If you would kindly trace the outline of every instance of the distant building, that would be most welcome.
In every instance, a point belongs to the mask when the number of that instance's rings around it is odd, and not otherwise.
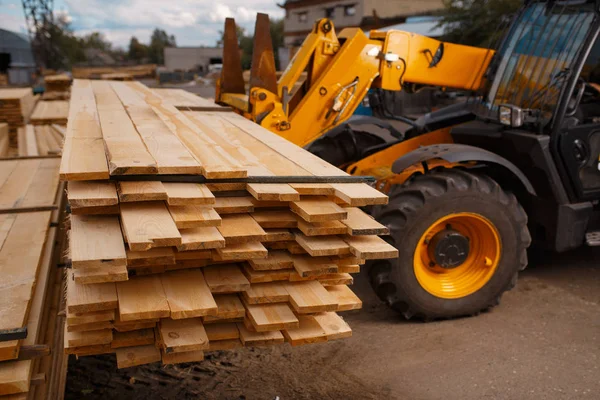
[[[315,21],[322,18],[328,18],[333,21],[337,31],[346,27],[359,27],[366,31],[406,22],[408,17],[430,15],[435,11],[443,8],[443,0],[299,0],[286,0],[282,6],[285,10],[284,30],[285,46],[292,50],[300,46],[313,27]]]
[[[87,66],[113,66],[117,63],[113,56],[106,52],[100,49],[94,48],[89,48],[84,50],[86,60],[84,64]]]
[[[19,33],[0,29],[0,74],[6,74],[8,77],[8,83],[12,85],[30,85],[32,82],[32,76],[35,71],[35,63],[33,54],[29,40],[27,36]]]
[[[165,67],[170,71],[192,71],[202,74],[213,71],[215,65],[222,65],[222,57],[223,49],[218,47],[166,47],[164,50]]]

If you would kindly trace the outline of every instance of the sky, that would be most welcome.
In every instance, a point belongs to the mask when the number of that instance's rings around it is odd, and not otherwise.
[[[266,12],[273,18],[283,18],[283,10],[277,6],[278,0],[69,0],[54,0],[54,14],[64,14],[71,22],[71,26],[76,35],[84,35],[94,31],[101,31],[108,40],[118,47],[127,48],[131,37],[136,36],[142,43],[147,43],[154,28],[158,27],[175,36],[178,46],[213,46],[219,38],[219,31],[223,29],[224,19],[228,17],[234,17],[238,25],[243,26],[249,32],[253,31],[256,12]],[[21,0],[0,0],[0,28],[27,34],[26,25]]]

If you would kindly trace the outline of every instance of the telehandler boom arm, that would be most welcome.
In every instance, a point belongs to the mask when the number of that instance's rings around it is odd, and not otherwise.
[[[318,21],[279,79],[277,80],[268,16],[259,13],[256,24],[251,74],[248,93],[244,87],[234,20],[228,19],[225,24],[223,70],[217,85],[216,102],[230,106],[246,117],[300,146],[307,145],[338,125],[350,118],[371,87],[394,91],[421,86],[431,86],[475,90],[481,85],[484,73],[493,54],[491,50],[441,42],[431,38],[407,32],[394,30],[386,32],[371,31],[369,37],[359,28],[346,28],[336,35],[333,23],[326,18]],[[300,81],[305,72],[306,79]]]

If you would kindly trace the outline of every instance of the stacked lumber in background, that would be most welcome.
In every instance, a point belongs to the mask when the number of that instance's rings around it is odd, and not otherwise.
[[[7,157],[9,153],[10,145],[9,127],[7,123],[0,123],[0,157]]]
[[[72,69],[72,77],[79,79],[101,79],[102,75],[106,74],[121,73],[130,74],[134,79],[149,78],[153,78],[156,74],[157,64],[145,64],[143,65],[112,67],[76,67]]]
[[[397,250],[377,236],[389,231],[357,207],[387,203],[387,197],[366,184],[235,113],[219,112],[178,111],[176,103],[138,83],[75,80],[61,166],[61,177],[68,181],[67,194],[71,212],[70,253],[72,268],[67,277],[65,351],[80,356],[115,352],[119,368],[160,361],[166,364],[203,360],[204,351],[289,343],[296,345],[324,342],[351,336],[351,328],[337,313],[362,307],[362,303],[349,286],[365,260],[397,257]]]
[[[134,76],[133,75],[129,73],[119,72],[113,72],[115,73],[102,74],[99,79],[105,80],[126,81],[130,81],[134,80]]]
[[[37,104],[30,119],[31,123],[35,125],[57,124],[66,126],[69,109],[69,101],[39,101]]]
[[[6,122],[9,126],[10,140],[11,146],[16,147],[16,142],[17,128],[23,126],[27,123],[36,103],[37,99],[33,94],[31,88],[8,88],[4,89],[0,89],[0,122]]]
[[[67,91],[61,92],[46,92],[41,95],[40,100],[43,101],[60,101],[69,100],[70,98],[70,92],[68,89]]]
[[[64,307],[61,293],[65,290],[64,271],[56,266],[61,263],[66,244],[62,219],[64,215],[64,184],[59,182],[60,159],[56,157],[44,158],[0,160],[0,217],[2,228],[0,250],[0,394],[11,399],[49,399],[62,398],[66,376],[67,361],[63,348],[64,317],[58,314]]]
[[[53,124],[51,125],[33,125],[29,124],[19,129],[18,134],[18,156],[23,157],[57,155],[62,154],[62,149],[66,127],[62,125]]]
[[[45,88],[45,92],[62,92],[60,93],[68,92],[72,82],[72,78],[66,74],[60,74],[58,75],[44,76]]]

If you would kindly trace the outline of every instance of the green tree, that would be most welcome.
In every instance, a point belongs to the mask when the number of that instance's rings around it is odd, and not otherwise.
[[[440,13],[441,20],[438,26],[445,28],[444,40],[449,42],[484,47],[488,47],[501,37],[504,32],[502,28],[506,28],[511,18],[522,4],[522,0],[443,0],[444,8]]]
[[[148,57],[148,46],[140,42],[136,37],[132,37],[130,40],[128,52],[128,58],[135,61],[139,63],[144,59]]]
[[[69,23],[67,19],[62,16],[58,16],[48,29],[48,33],[50,36],[52,45],[56,51],[56,56],[49,58],[46,62],[46,67],[53,69],[68,69],[74,64],[80,62],[85,61],[85,57],[83,40],[74,35]]]
[[[99,32],[93,32],[83,37],[83,43],[85,48],[92,48],[101,50],[109,53],[112,49],[112,43],[108,41],[103,33]]]
[[[156,28],[153,32],[148,49],[148,56],[151,62],[160,65],[164,64],[164,47],[176,47],[176,40],[173,35],[169,35],[163,30]]]

